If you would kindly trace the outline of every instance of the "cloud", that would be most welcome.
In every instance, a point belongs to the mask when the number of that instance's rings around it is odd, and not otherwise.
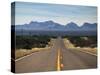
[[[50,4],[34,3],[27,3],[20,2],[16,3],[16,24],[20,24],[29,23],[31,21],[43,21],[52,20],[56,22],[64,25],[65,24],[71,21],[75,22],[80,25],[85,22],[91,22],[89,23],[96,22],[97,22],[97,7],[87,6],[83,6],[67,5]]]

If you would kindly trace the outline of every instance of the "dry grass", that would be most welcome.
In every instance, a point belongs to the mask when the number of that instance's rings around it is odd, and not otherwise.
[[[36,52],[49,49],[49,47],[45,48],[33,48],[30,50],[24,49],[20,49],[15,51],[15,59],[18,59],[19,58],[30,54]]]
[[[79,47],[75,47],[68,39],[63,39],[64,41],[64,43],[67,49],[68,48],[75,50],[78,50],[91,53],[97,55],[97,48],[84,47],[83,48]]]
[[[91,53],[97,55],[97,48],[93,48],[86,47],[82,48],[77,48],[75,49],[79,50]]]
[[[73,44],[67,39],[63,39],[64,43],[67,49],[68,48],[75,48]]]

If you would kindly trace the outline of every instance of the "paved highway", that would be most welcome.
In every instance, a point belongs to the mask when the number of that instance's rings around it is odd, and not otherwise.
[[[28,56],[26,56],[26,57],[16,61],[15,64],[15,72],[18,73],[36,72],[54,71],[67,70],[83,69],[96,68],[97,66],[97,56],[96,56],[89,54],[76,50],[74,50],[66,48],[62,39],[62,37],[61,39],[60,37],[56,39],[52,42],[53,44],[52,48],[50,49],[37,52],[34,53]]]

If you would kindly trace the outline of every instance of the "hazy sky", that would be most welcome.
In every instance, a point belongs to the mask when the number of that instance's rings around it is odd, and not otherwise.
[[[54,20],[53,21],[64,25],[70,22],[74,22],[78,24],[79,26],[83,24],[85,22],[93,23],[97,22],[97,8],[92,6],[93,7],[87,6],[81,6],[65,5],[51,4],[31,3],[16,2],[15,11],[16,9],[15,22],[16,25],[21,24],[30,23],[32,21],[37,21],[41,22],[50,20]]]

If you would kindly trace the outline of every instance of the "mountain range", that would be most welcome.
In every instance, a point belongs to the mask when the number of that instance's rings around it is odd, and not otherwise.
[[[85,23],[81,26],[78,26],[76,23],[72,22],[69,23],[65,25],[62,25],[53,21],[49,20],[51,21],[39,22],[35,21],[31,21],[29,24],[17,25],[12,25],[12,28],[10,29],[14,30],[15,28],[16,34],[17,35],[49,35],[60,36],[58,35],[63,36],[63,35],[66,36],[64,35],[75,36],[92,36],[97,35],[97,23],[92,23],[94,24],[89,23]]]
[[[76,23],[72,22],[69,23],[65,25],[62,25],[58,23],[56,23],[52,21],[39,22],[35,21],[31,21],[29,24],[17,25],[15,25],[15,29],[18,30],[22,30],[20,29],[27,30],[56,30],[61,31],[59,30],[64,31],[91,31],[89,30],[94,31],[98,30],[97,29],[97,23],[92,23],[94,24],[89,23],[85,23],[81,26],[79,27]]]

